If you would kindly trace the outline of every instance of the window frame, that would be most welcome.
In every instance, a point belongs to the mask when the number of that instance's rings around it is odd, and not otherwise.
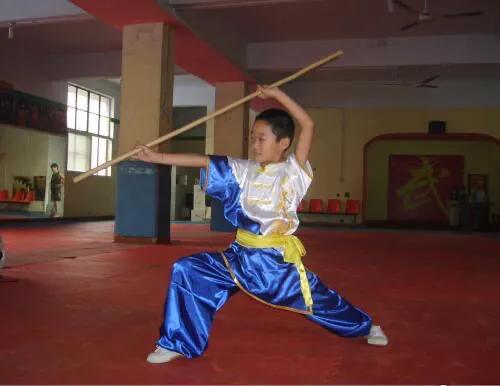
[[[67,103],[68,109],[74,109],[72,128],[70,127],[67,113],[67,120],[68,134],[78,135],[87,137],[89,142],[89,151],[87,163],[92,168],[100,164],[99,157],[101,150],[101,146],[103,138],[106,145],[103,151],[105,155],[104,159],[108,160],[108,154],[112,158],[115,136],[113,112],[114,112],[114,99],[113,97],[77,84],[72,82],[67,82]],[[78,112],[86,113],[86,130],[81,130],[77,129],[78,116]],[[80,90],[86,92],[86,111],[78,107],[78,95]],[[90,118],[90,114],[97,115],[97,133],[89,132]],[[96,113],[90,111],[91,94],[98,95],[98,112]],[[112,177],[111,166],[94,174],[95,176],[104,177]],[[107,119],[109,124],[108,131],[108,136],[101,134],[101,124],[102,118]],[[97,152],[96,156],[97,164],[93,165],[93,141],[92,137],[96,137],[97,147]],[[103,104],[102,99],[104,98],[108,99],[108,115],[101,114]],[[71,87],[75,88],[73,105],[69,105],[69,96]],[[68,171],[81,173],[81,171],[69,169],[69,140],[68,142],[67,159]],[[111,148],[111,156],[110,153],[110,146]]]

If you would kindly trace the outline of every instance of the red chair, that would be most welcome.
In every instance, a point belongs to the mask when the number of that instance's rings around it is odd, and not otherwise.
[[[351,214],[356,215],[360,213],[360,201],[358,200],[349,199],[346,202],[345,214]]]
[[[327,205],[327,212],[331,214],[336,214],[341,213],[341,203],[340,199],[329,199]]]
[[[23,191],[19,190],[15,193],[15,194],[13,198],[12,197],[12,201],[23,201],[25,194]]]
[[[29,191],[28,193],[27,191],[26,197],[25,195],[24,201],[29,203],[33,201],[35,196],[34,191]]]
[[[302,200],[299,205],[297,209],[297,212],[303,212],[307,211],[307,202],[306,200]]]
[[[8,200],[8,190],[0,190],[0,201]]]
[[[323,200],[319,199],[311,199],[310,202],[309,208],[309,212],[314,213],[322,213],[323,211],[324,206],[323,204]]]

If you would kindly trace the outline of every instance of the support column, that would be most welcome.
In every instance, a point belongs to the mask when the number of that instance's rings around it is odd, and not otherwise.
[[[174,32],[171,26],[159,23],[124,26],[123,31],[121,101],[119,144],[119,153],[123,153],[133,148],[137,142],[147,143],[171,131],[174,75]],[[135,161],[125,161],[118,166],[117,201],[115,228],[115,241],[122,241],[166,243],[170,241],[170,167],[162,166]],[[169,143],[159,145],[159,151],[168,151]]]
[[[213,144],[213,151],[207,147],[208,153],[220,155],[225,155],[237,158],[248,158],[249,114],[249,105],[247,103],[220,116],[215,119],[215,126],[212,132],[207,125],[207,144]],[[244,82],[225,82],[216,84],[215,109],[217,110],[247,95],[247,84]],[[212,200],[211,229],[218,231],[233,231],[234,227],[224,218],[222,203],[216,200]]]
[[[133,148],[137,142],[145,143],[155,139],[171,130],[174,76],[174,32],[171,26],[160,23],[125,26],[123,30],[121,99],[119,149],[120,154]]]
[[[220,116],[215,119],[215,129],[213,135],[214,154],[226,155],[237,158],[248,158],[248,152],[249,113],[249,105],[246,103]],[[231,103],[246,96],[247,94],[247,84],[244,82],[227,82],[216,84],[215,110],[222,108]]]

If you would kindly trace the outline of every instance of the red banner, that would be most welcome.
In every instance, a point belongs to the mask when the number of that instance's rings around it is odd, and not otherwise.
[[[390,155],[389,160],[388,212],[388,221],[439,224],[447,224],[449,220],[448,208],[447,204],[453,191],[463,186],[464,182],[464,157],[460,155]]]

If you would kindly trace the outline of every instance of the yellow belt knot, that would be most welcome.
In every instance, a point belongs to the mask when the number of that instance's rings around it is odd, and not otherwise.
[[[294,264],[299,274],[301,289],[306,306],[310,309],[313,303],[312,297],[306,271],[301,258],[306,255],[306,251],[302,243],[299,238],[293,235],[257,235],[239,228],[236,236],[236,241],[241,245],[252,248],[283,248],[285,262]]]
[[[291,235],[292,236],[286,236],[288,240],[286,242],[284,246],[284,261],[287,262],[296,264],[301,262],[301,258],[306,255],[306,251],[304,246],[299,238],[295,236]],[[284,236],[279,236],[282,237]]]

